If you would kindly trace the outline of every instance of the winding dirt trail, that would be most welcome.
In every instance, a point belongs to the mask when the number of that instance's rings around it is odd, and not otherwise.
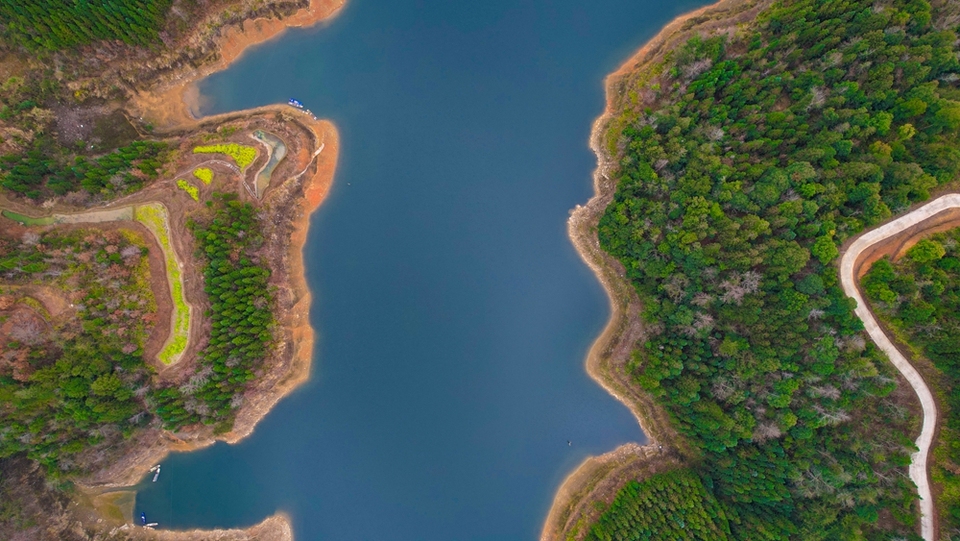
[[[881,350],[887,354],[890,360],[916,392],[921,404],[923,413],[922,431],[915,442],[919,450],[911,456],[910,477],[917,486],[920,498],[921,524],[921,535],[925,541],[935,541],[936,532],[935,509],[928,474],[928,456],[935,435],[938,413],[934,397],[921,375],[885,334],[863,298],[857,284],[862,269],[866,270],[865,259],[877,260],[876,247],[906,233],[915,239],[921,231],[929,231],[927,225],[936,225],[938,215],[954,212],[960,208],[960,194],[947,194],[860,236],[846,250],[840,263],[840,276],[844,292],[857,302],[855,313],[864,323],[866,331]]]
[[[177,273],[173,277],[170,266],[183,270],[185,264],[169,239],[169,210],[161,201],[149,201],[141,204],[102,208],[73,213],[52,214],[44,217],[35,217],[17,213],[3,216],[26,225],[26,220],[33,220],[38,225],[83,224],[88,223],[93,224],[122,221],[136,222],[141,224],[154,238],[161,250],[163,259],[167,268],[165,275],[167,289],[174,305],[170,315],[169,333],[157,355],[158,366],[162,368],[176,364],[187,350],[193,337],[196,321],[195,306],[183,297],[184,285],[182,273]],[[172,354],[169,361],[163,361],[163,353],[178,337],[178,333],[186,337],[179,352]],[[138,215],[138,209],[152,209],[156,212],[157,224],[149,223]],[[177,306],[178,302],[186,306],[187,314],[178,314]],[[0,206],[0,213],[9,211]],[[186,317],[184,324],[179,324],[182,317]],[[209,160],[203,163],[213,162],[217,160]]]

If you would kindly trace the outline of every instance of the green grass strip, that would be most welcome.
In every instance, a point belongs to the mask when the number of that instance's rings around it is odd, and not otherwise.
[[[204,183],[204,184],[209,185],[212,181],[214,174],[212,170],[208,168],[201,167],[194,170],[193,174],[196,178]]]
[[[163,252],[168,280],[170,285],[174,308],[174,321],[170,340],[165,345],[157,357],[165,364],[170,364],[178,360],[185,350],[188,342],[190,326],[190,311],[184,297],[183,286],[183,278],[171,242],[166,209],[158,203],[152,203],[135,207],[135,218],[152,232],[160,244]]]
[[[35,218],[7,210],[2,210],[1,214],[5,217],[27,226],[40,226],[55,224],[55,218],[51,216],[38,218]]]
[[[187,180],[183,179],[177,179],[177,186],[182,190],[186,192],[195,201],[199,201],[199,188],[190,184]]]
[[[235,143],[225,143],[223,144],[218,144],[195,147],[193,151],[195,154],[200,153],[215,153],[224,154],[232,158],[241,169],[244,169],[254,162],[256,158],[256,149],[251,146],[242,145]]]

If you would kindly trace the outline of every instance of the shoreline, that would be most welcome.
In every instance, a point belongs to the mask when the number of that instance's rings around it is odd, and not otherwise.
[[[243,529],[223,529],[203,530],[199,529],[187,530],[152,530],[150,537],[159,541],[202,541],[212,539],[216,539],[220,541],[293,541],[294,537],[290,517],[285,512],[277,512],[254,525]]]
[[[245,20],[241,23],[225,26],[214,40],[219,59],[206,63],[199,67],[180,71],[176,75],[148,90],[137,91],[127,104],[142,117],[147,117],[163,130],[183,129],[225,115],[246,114],[263,108],[257,108],[206,117],[199,117],[200,95],[195,83],[212,74],[226,69],[248,49],[277,37],[289,28],[303,28],[333,20],[347,4],[346,0],[310,0],[309,5],[284,18],[257,18]]]
[[[299,177],[306,177],[290,235],[288,280],[295,300],[282,327],[291,331],[294,348],[292,367],[275,383],[281,390],[272,392],[265,403],[258,404],[258,412],[251,417],[248,406],[242,407],[232,431],[204,442],[170,450],[180,452],[203,448],[218,441],[235,444],[252,434],[256,425],[277,402],[309,378],[315,333],[308,322],[312,293],[307,285],[303,265],[303,248],[308,234],[310,217],[325,199],[333,180],[339,153],[339,135],[334,124],[326,120],[316,120],[304,115],[293,121],[312,133],[317,149],[323,145],[323,152],[312,157]],[[249,19],[240,24],[227,27],[217,39],[217,45],[221,58],[194,71],[187,76],[177,75],[177,82],[162,89],[160,94],[142,92],[132,98],[130,104],[149,120],[167,121],[160,128],[164,131],[185,131],[238,118],[268,113],[297,113],[283,104],[274,104],[202,117],[195,116],[193,108],[199,95],[194,93],[196,81],[226,68],[241,56],[245,50],[278,36],[288,28],[310,26],[334,18],[346,4],[346,0],[311,0],[310,5],[283,19],[269,18]],[[153,100],[142,101],[145,96],[179,97],[165,102],[157,109]],[[299,178],[291,177],[282,183],[286,185]],[[312,175],[308,171],[315,163],[316,168]],[[184,100],[192,95],[194,104]]]
[[[606,106],[602,114],[593,123],[588,145],[597,157],[597,166],[593,173],[594,194],[587,202],[572,209],[568,224],[568,235],[579,255],[601,284],[608,298],[611,314],[603,330],[590,347],[585,360],[585,370],[594,381],[631,411],[648,440],[648,444],[627,443],[599,456],[590,456],[567,476],[555,494],[540,536],[541,541],[565,540],[571,529],[577,527],[589,510],[587,500],[612,499],[619,487],[602,487],[603,483],[632,464],[672,464],[678,466],[694,454],[671,427],[668,414],[640,389],[635,388],[623,369],[637,343],[645,334],[640,319],[641,303],[621,264],[600,248],[596,229],[600,218],[613,199],[616,189],[616,179],[609,177],[617,165],[604,143],[623,96],[622,86],[631,75],[654,63],[664,50],[694,32],[724,30],[729,20],[746,13],[755,15],[769,0],[719,0],[673,19],[603,80]],[[703,24],[716,21],[719,15],[720,25]],[[708,20],[696,20],[708,16]]]
[[[176,135],[219,123],[271,113],[282,114],[312,136],[315,147],[323,150],[308,157],[301,171],[279,183],[262,202],[269,203],[286,195],[293,220],[283,224],[290,238],[282,268],[285,272],[290,301],[278,314],[283,335],[271,365],[247,395],[247,400],[238,412],[233,429],[225,434],[182,434],[187,440],[167,431],[152,430],[140,435],[124,462],[95,473],[77,485],[86,496],[94,496],[110,490],[133,487],[142,479],[150,466],[160,462],[172,452],[192,452],[209,446],[218,441],[235,444],[252,434],[258,424],[280,400],[308,380],[311,370],[315,332],[309,321],[312,294],[305,277],[303,251],[312,214],[323,202],[332,184],[339,155],[339,135],[334,124],[326,120],[315,120],[280,103],[204,117],[194,116],[199,96],[195,82],[230,66],[246,49],[278,36],[291,27],[306,27],[333,19],[346,4],[345,0],[311,0],[309,6],[283,18],[254,18],[223,28],[215,41],[219,58],[196,69],[190,69],[174,74],[174,80],[134,94],[124,106],[127,111],[155,124],[159,135]],[[247,529],[220,530],[156,531],[150,538],[170,540],[189,540],[229,534],[225,539],[261,539],[262,534],[271,533],[266,539],[277,541],[293,541],[291,522],[286,514],[278,513]]]

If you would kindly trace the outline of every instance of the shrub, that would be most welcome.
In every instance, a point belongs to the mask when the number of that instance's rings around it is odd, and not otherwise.
[[[208,168],[201,168],[203,167],[195,169],[193,173],[195,177],[207,185],[211,183],[214,175],[212,170]]]
[[[177,179],[177,186],[182,190],[188,193],[195,201],[199,201],[199,189],[195,186],[191,185],[189,182],[184,179]]]
[[[195,147],[193,153],[215,153],[224,154],[232,158],[241,169],[245,169],[256,159],[257,153],[256,148],[235,143],[226,143],[222,144],[218,144]]]

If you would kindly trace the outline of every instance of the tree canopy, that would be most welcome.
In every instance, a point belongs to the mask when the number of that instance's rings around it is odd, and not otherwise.
[[[733,34],[695,36],[628,80],[608,134],[609,151],[616,157],[616,195],[599,222],[600,246],[621,261],[643,304],[649,337],[636,351],[630,368],[638,383],[664,405],[697,455],[689,458],[729,516],[739,517],[730,527],[734,539],[855,539],[913,535],[915,490],[904,474],[914,447],[909,436],[912,419],[895,394],[895,371],[866,336],[839,284],[835,263],[842,241],[927,197],[936,187],[955,181],[960,173],[957,110],[960,100],[956,22],[924,0],[904,2],[785,0],[767,8]]]

